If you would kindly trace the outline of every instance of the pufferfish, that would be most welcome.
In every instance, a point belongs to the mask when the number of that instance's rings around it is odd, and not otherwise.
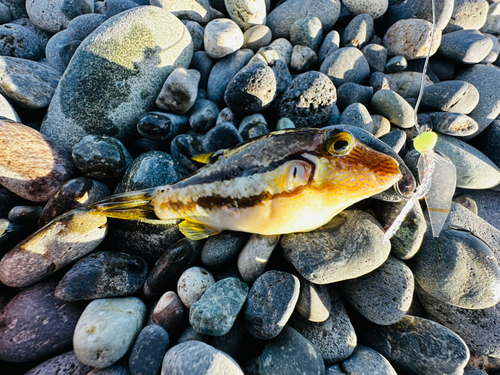
[[[116,218],[127,219],[153,218],[162,220],[177,219],[183,220],[179,226],[181,232],[190,239],[198,240],[225,230],[240,231],[265,235],[271,235],[311,231],[327,223],[338,213],[354,203],[390,188],[402,177],[398,162],[392,157],[374,150],[357,140],[349,131],[309,128],[300,128],[273,132],[250,140],[234,147],[205,156],[207,164],[191,175],[173,184],[159,187],[112,196],[90,206],[91,212]]]

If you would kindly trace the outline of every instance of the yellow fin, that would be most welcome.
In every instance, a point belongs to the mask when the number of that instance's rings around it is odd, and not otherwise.
[[[196,155],[191,158],[193,160],[204,164],[208,163],[210,159],[213,155],[216,152],[212,152],[208,153],[204,153]]]
[[[156,192],[156,188],[146,190],[129,192],[111,196],[90,205],[90,213],[98,215],[101,214],[108,217],[128,220],[151,219],[159,219],[154,212],[154,208],[151,201],[154,197]]]
[[[185,220],[179,224],[179,228],[182,233],[189,239],[194,240],[199,240],[203,239],[220,232],[221,231],[217,229],[204,224]]]

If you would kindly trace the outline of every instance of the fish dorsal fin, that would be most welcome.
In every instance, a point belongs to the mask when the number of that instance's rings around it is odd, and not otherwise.
[[[179,228],[183,235],[192,240],[200,240],[216,234],[220,232],[220,230],[201,223],[197,223],[192,221],[185,220],[179,224]]]
[[[198,162],[205,164],[207,164],[215,152],[212,152],[208,153],[203,153],[192,157],[191,159]]]

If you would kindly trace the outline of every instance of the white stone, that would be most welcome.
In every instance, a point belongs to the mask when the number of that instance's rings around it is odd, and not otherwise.
[[[238,50],[242,47],[244,40],[243,33],[236,23],[229,19],[223,18],[214,20],[208,23],[205,29],[204,42],[205,50],[210,57],[218,59],[228,55]]]
[[[224,2],[230,18],[244,30],[249,28],[254,25],[261,25],[265,24],[267,13],[265,0],[225,0]]]
[[[189,308],[202,297],[206,290],[215,284],[215,280],[209,271],[201,267],[191,267],[183,272],[179,278],[177,284],[177,294],[184,305]]]

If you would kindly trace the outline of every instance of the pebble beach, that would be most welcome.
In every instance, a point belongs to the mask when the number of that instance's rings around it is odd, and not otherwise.
[[[0,0],[0,375],[500,375],[500,2],[493,0],[433,0],[417,0]],[[426,203],[422,198],[411,209],[389,242],[383,236],[407,202],[393,188],[349,206],[325,225],[312,231],[273,235],[225,231],[202,240],[190,240],[179,231],[179,221],[113,219],[90,212],[88,206],[111,195],[172,184],[198,171],[205,156],[277,130],[326,127],[350,132],[360,142],[397,160],[403,177],[398,188],[409,196],[419,184],[418,153],[413,143],[421,126],[439,134],[434,150],[449,159],[456,167],[456,187],[450,211],[439,237],[433,236]],[[414,109],[422,91],[416,117]]]

